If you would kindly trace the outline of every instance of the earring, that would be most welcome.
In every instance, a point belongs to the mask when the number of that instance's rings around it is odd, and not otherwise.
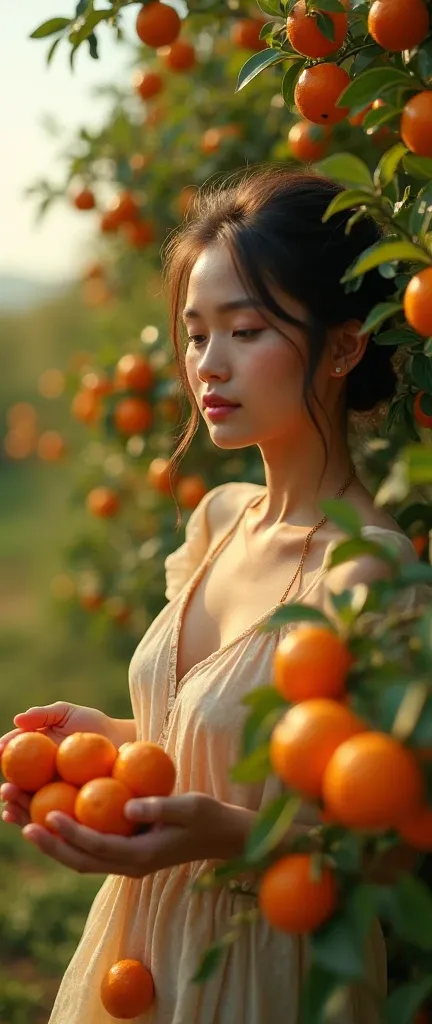
[[[341,373],[342,369],[342,367],[341,366],[337,366],[335,369],[335,371],[337,374]]]

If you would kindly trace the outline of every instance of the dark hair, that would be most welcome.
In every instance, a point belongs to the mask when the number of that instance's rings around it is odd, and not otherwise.
[[[311,405],[310,396],[314,396],[313,379],[324,349],[327,329],[350,319],[364,320],[375,304],[386,300],[395,287],[375,269],[365,275],[358,289],[347,292],[340,279],[362,251],[380,239],[382,230],[369,215],[346,228],[353,210],[340,212],[324,223],[322,219],[330,201],[343,190],[332,181],[311,173],[294,173],[286,168],[273,165],[241,174],[240,180],[227,184],[210,186],[198,192],[187,222],[166,245],[166,276],[171,295],[171,330],[181,381],[192,402],[192,412],[171,460],[173,467],[189,447],[201,419],[187,380],[182,339],[183,326],[181,317],[191,271],[201,252],[210,244],[221,241],[227,245],[238,272],[269,312],[288,323],[298,323],[279,306],[267,285],[272,285],[303,303],[309,312],[308,338],[309,360],[304,383],[304,398],[309,414],[320,432],[327,455],[327,444]],[[393,348],[376,345],[371,337],[362,359],[347,376],[346,409],[360,412],[370,411],[380,402],[393,397],[397,378],[392,364]]]

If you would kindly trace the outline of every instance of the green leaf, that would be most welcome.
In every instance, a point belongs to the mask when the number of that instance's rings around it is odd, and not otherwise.
[[[418,388],[432,394],[432,365],[430,359],[422,353],[418,353],[413,358],[411,370],[411,376],[414,383]]]
[[[252,710],[249,715],[245,723],[243,731],[242,757],[248,757],[257,749],[261,748],[263,744],[269,742],[271,735],[283,712],[283,706],[280,705],[265,712],[259,707]],[[285,701],[285,711],[288,705]]]
[[[375,99],[380,98],[393,89],[400,89],[404,87],[411,90],[415,87],[415,79],[408,72],[404,72],[394,67],[381,67],[366,71],[352,81],[339,98],[337,105],[343,107],[349,106],[351,114],[359,113]]]
[[[317,165],[319,172],[344,185],[353,186],[362,186],[371,193],[374,188],[372,177],[366,164],[357,157],[349,153],[336,153],[323,159]]]
[[[362,866],[363,846],[362,837],[357,833],[346,830],[344,833],[331,848],[331,853],[332,859],[335,863],[338,870],[346,874],[356,874],[360,871]]]
[[[368,315],[361,328],[361,333],[368,333],[374,331],[387,319],[395,315],[398,311],[402,309],[402,304],[397,302],[384,302],[376,305]],[[389,330],[388,334],[394,334],[397,332],[390,332]]]
[[[330,623],[323,612],[311,606],[304,604],[298,604],[294,603],[281,606],[269,619],[265,624],[259,627],[260,631],[265,632],[270,632],[284,625],[295,622],[312,622],[332,628]]]
[[[372,206],[377,205],[378,200],[368,192],[358,189],[350,189],[340,193],[331,201],[322,218],[323,223],[327,221],[336,213],[359,206]]]
[[[398,578],[402,586],[409,586],[421,584],[432,585],[432,566],[424,562],[405,563],[401,568],[398,577]]]
[[[58,46],[61,41],[61,37],[58,37],[52,44],[50,47],[48,51],[47,58],[47,65],[51,65],[50,64],[54,56],[56,50]]]
[[[248,863],[255,864],[259,862],[277,847],[290,828],[301,803],[301,798],[295,794],[286,792],[264,808],[254,825],[247,839],[244,855]]]
[[[331,551],[329,563],[329,569],[356,558],[369,555],[385,562],[394,567],[398,565],[399,559],[395,549],[383,543],[366,540],[364,537],[343,542],[339,544]]]
[[[374,181],[376,185],[383,189],[393,180],[396,171],[403,157],[407,153],[407,149],[402,143],[398,143],[386,151],[379,162],[374,175]]]
[[[230,771],[230,777],[232,781],[241,783],[262,782],[271,772],[271,766],[269,756],[269,744],[265,743],[251,754],[239,761]]]
[[[301,992],[301,1010],[299,1018],[302,1024],[324,1024],[326,1017],[326,1008],[331,998],[341,986],[341,979],[336,975],[325,970],[317,964],[312,963],[304,980]]]
[[[282,81],[281,92],[285,104],[289,110],[294,106],[294,93],[297,80],[304,66],[304,60],[299,61],[294,61],[287,70]]]
[[[48,20],[39,26],[30,36],[30,38],[43,38],[62,31],[72,23],[70,18],[56,17]]]
[[[399,936],[405,941],[427,952],[432,951],[432,894],[428,886],[419,878],[406,874],[401,874],[393,890],[394,903],[392,916],[395,929]]]
[[[209,946],[203,955],[198,969],[195,974],[191,977],[190,981],[194,983],[201,983],[213,976],[227,955],[228,948],[238,938],[238,931],[233,931],[228,933],[221,939]]]
[[[282,13],[280,4],[278,0],[257,0],[258,5],[265,15],[266,14],[275,17],[282,17]]]
[[[409,228],[411,235],[418,236],[424,234],[429,228],[432,215],[432,181],[419,192],[419,193],[412,208],[410,217]]]
[[[260,710],[264,714],[277,708],[283,708],[287,706],[287,702],[273,686],[263,686],[255,689],[244,696],[241,700],[242,704]]]
[[[261,71],[273,64],[280,63],[286,59],[286,53],[281,54],[281,50],[266,49],[255,54],[249,58],[240,70],[237,84],[235,92],[238,92],[251,82]]]
[[[414,177],[430,179],[432,178],[432,159],[430,158],[417,156],[413,154],[410,154],[405,157],[403,161],[406,172]]]
[[[408,328],[399,328],[392,330],[388,330],[377,335],[374,342],[378,345],[402,346],[414,344],[418,339],[418,335]]]
[[[345,13],[345,8],[343,4],[338,0],[315,0],[312,4],[312,9],[319,11],[324,11]]]
[[[348,980],[362,979],[364,975],[366,941],[377,913],[377,900],[375,887],[364,884],[357,886],[347,899],[339,912],[324,926],[311,936],[311,949],[314,962],[323,969],[339,975]]]
[[[362,254],[351,268],[347,272],[342,281],[349,280],[354,277],[376,267],[385,262],[395,260],[404,260],[412,262],[432,263],[432,258],[425,251],[411,242],[399,240],[401,241],[386,241],[373,245]]]
[[[335,40],[335,31],[334,24],[330,17],[326,14],[319,12],[316,15],[316,21],[317,27],[324,37],[333,43]]]
[[[355,509],[348,501],[341,499],[327,499],[320,503],[325,515],[346,533],[353,537],[361,537],[362,524],[358,513]]]
[[[432,973],[418,981],[396,987],[387,999],[385,1006],[386,1017],[385,1018],[386,1024],[412,1024],[416,1013],[424,1004],[432,992]]]
[[[402,450],[401,457],[407,468],[408,480],[412,486],[432,483],[432,446],[416,444],[407,446]]]

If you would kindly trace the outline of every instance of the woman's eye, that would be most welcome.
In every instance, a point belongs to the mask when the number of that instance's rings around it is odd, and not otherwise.
[[[233,336],[248,337],[256,336],[260,333],[261,329],[250,329],[246,330],[237,330],[233,332]]]
[[[188,336],[188,342],[192,342],[196,345],[201,343],[204,339],[205,341],[205,336],[203,335],[198,335],[194,336]]]

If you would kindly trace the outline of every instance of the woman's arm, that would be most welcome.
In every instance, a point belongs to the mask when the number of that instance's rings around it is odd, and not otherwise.
[[[136,723],[134,719],[117,719],[111,718],[111,721],[113,729],[113,739],[117,747],[118,747],[127,742],[135,742],[137,738]]]

